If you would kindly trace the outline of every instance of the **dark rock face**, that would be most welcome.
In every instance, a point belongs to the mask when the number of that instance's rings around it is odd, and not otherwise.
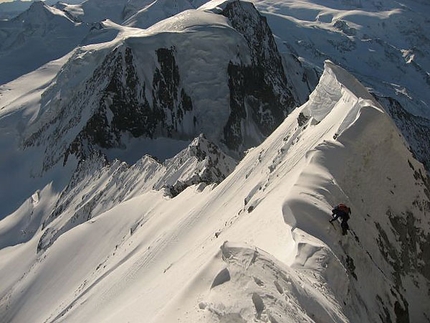
[[[123,50],[117,49],[107,56],[101,67],[95,71],[93,78],[95,82],[99,76],[103,77],[105,71],[111,69],[112,71],[108,84],[102,91],[97,110],[89,120],[87,124],[69,148],[68,153],[78,154],[83,152],[82,143],[87,142],[105,149],[118,147],[122,145],[121,137],[125,132],[136,138],[141,136],[152,138],[160,135],[170,137],[177,133],[178,126],[186,113],[193,110],[191,98],[179,85],[180,77],[174,54],[174,48],[169,49],[161,48],[156,51],[160,67],[155,70],[153,78],[152,96],[153,100],[151,105],[145,94],[146,86],[138,77],[132,50],[127,47]]]
[[[174,169],[179,168],[182,163],[187,160],[196,159],[199,165],[196,166],[194,174],[185,178],[177,179],[174,183],[166,185],[162,183],[158,183],[164,188],[167,189],[171,197],[175,197],[188,187],[197,184],[203,183],[208,185],[213,184],[219,184],[234,170],[236,163],[233,159],[224,154],[217,145],[208,140],[204,135],[200,135],[189,145],[187,149],[183,151],[173,158],[165,162],[165,166],[169,169]]]
[[[192,93],[187,93],[181,74],[181,64],[184,58],[179,59],[175,48],[181,44],[171,44],[164,47],[154,48],[145,53],[133,45],[139,43],[138,38],[133,42],[123,42],[105,56],[102,62],[92,73],[69,97],[46,103],[46,110],[52,110],[25,139],[24,146],[46,145],[46,152],[42,173],[61,161],[65,164],[72,154],[79,161],[112,148],[126,148],[129,138],[157,138],[162,137],[190,141],[199,135],[206,119],[198,119],[203,113],[198,113],[193,104]],[[257,145],[277,127],[297,104],[290,90],[280,55],[277,49],[275,41],[265,18],[261,16],[252,4],[238,1],[234,1],[227,4],[222,14],[229,19],[234,29],[244,37],[249,48],[245,54],[246,62],[239,59],[225,62],[219,67],[225,71],[228,81],[230,113],[217,138],[206,134],[214,143],[224,147],[231,156],[242,157],[244,151],[250,147]],[[141,65],[142,61],[149,61],[145,68]],[[80,70],[73,70],[71,77]],[[78,63],[74,68],[79,68]],[[61,88],[56,90],[61,93]]]
[[[150,124],[144,121],[155,117],[156,113],[151,113],[148,102],[141,92],[144,88],[140,89],[140,85],[133,64],[133,58],[130,48],[125,48],[124,55],[118,49],[106,58],[105,62],[101,68],[95,72],[95,74],[102,73],[105,68],[113,68],[113,72],[108,84],[102,93],[99,103],[99,108],[89,120],[86,126],[79,136],[87,138],[91,142],[98,145],[103,148],[111,148],[120,145],[121,132],[128,130],[135,137],[145,134],[149,135],[153,131]],[[108,116],[109,110],[112,114],[111,121],[109,121]]]
[[[407,294],[408,287],[407,286],[411,281],[417,289],[414,293],[421,289],[421,298],[425,293],[428,297],[430,274],[430,234],[426,228],[425,217],[430,213],[430,178],[419,169],[415,169],[411,162],[408,160],[410,169],[412,169],[416,187],[420,188],[421,194],[415,196],[414,200],[408,205],[406,204],[405,211],[395,211],[389,206],[385,213],[388,222],[385,226],[377,222],[374,223],[378,233],[376,240],[379,250],[386,263],[390,265],[391,269],[389,273],[393,280],[393,285],[390,293],[395,297],[395,301],[389,304],[385,304],[380,300],[382,305],[385,310],[385,316],[383,321],[402,322],[410,322],[410,295]],[[390,312],[395,315],[395,320],[390,314],[389,308],[394,309]]]
[[[383,107],[384,106],[409,144],[413,154],[415,155],[415,158],[423,164],[428,172],[430,172],[430,143],[429,139],[430,129],[430,120],[422,117],[416,116],[406,111],[398,101],[390,97],[375,97]]]
[[[288,113],[294,108],[295,104],[292,94],[289,90],[281,59],[273,36],[265,18],[261,16],[252,4],[238,1],[234,1],[227,5],[222,14],[228,18],[235,29],[243,35],[247,42],[251,53],[251,65],[247,65],[230,62],[228,66],[231,114],[224,130],[224,142],[231,150],[241,150],[255,143],[246,141],[243,134],[242,121],[249,118],[253,121],[263,136],[268,136],[283,120]]]
[[[165,109],[169,110],[170,117],[167,117],[164,113],[162,123],[167,132],[167,136],[172,137],[172,135],[178,133],[178,127],[186,113],[193,110],[193,107],[191,97],[186,93],[184,89],[180,89],[180,80],[179,69],[176,63],[174,54],[175,50],[174,48],[169,49],[161,48],[157,50],[158,63],[160,64],[160,68],[155,71],[153,82],[153,95],[154,99],[153,104],[153,109],[156,111],[164,111]]]

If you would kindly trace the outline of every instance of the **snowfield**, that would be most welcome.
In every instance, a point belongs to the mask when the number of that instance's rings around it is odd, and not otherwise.
[[[413,212],[425,235],[430,231],[427,214],[418,211],[414,201],[427,199],[422,182],[413,178],[414,170],[424,171],[412,157],[389,117],[352,76],[330,62],[326,62],[325,70],[318,86],[306,104],[294,111],[264,143],[250,151],[230,176],[217,186],[193,185],[174,198],[167,198],[162,191],[145,191],[63,234],[46,251],[36,254],[37,243],[42,234],[40,228],[28,242],[1,249],[0,256],[7,263],[0,268],[1,285],[6,286],[1,295],[2,322],[120,322],[144,321],[149,322],[214,322],[223,321],[248,322],[253,320],[265,322],[348,322],[379,321],[380,308],[385,308],[390,317],[395,317],[394,304],[404,310],[407,305],[411,321],[422,321],[429,310],[429,303],[414,301],[426,295],[426,280],[418,271],[401,279],[408,302],[401,303],[400,290],[387,262],[378,248],[378,227],[388,234],[390,225],[386,210],[396,214]],[[345,202],[352,207],[351,233],[342,237],[339,224],[329,225],[331,207],[338,202]],[[52,199],[52,192],[47,188],[24,207],[0,223],[2,230],[6,230],[11,219],[25,216],[29,218]],[[300,113],[308,120],[302,125],[297,124]],[[97,184],[101,190],[105,182],[101,179]]]
[[[242,160],[236,160],[210,139],[221,136],[231,112],[231,75],[226,72],[231,62],[241,66],[256,63],[245,34],[239,33],[227,16],[219,15],[231,1],[88,0],[80,4],[59,3],[53,8],[38,1],[18,19],[0,22],[0,175],[0,323],[219,322],[317,322],[429,322],[430,180],[427,170],[412,151],[421,146],[425,160],[426,128],[423,137],[406,137],[414,130],[405,123],[401,131],[384,103],[395,101],[409,113],[405,119],[428,118],[430,51],[427,33],[429,6],[423,1],[314,1],[257,0],[252,3],[264,14],[274,34],[292,95],[301,103],[265,138],[249,116],[253,93],[243,103],[245,114],[238,132],[261,143],[247,150]],[[181,138],[123,136],[120,147],[106,147],[85,157],[68,152],[99,102],[111,103],[113,96],[100,99],[97,91],[116,77],[124,82],[132,73],[124,63],[118,70],[102,70],[108,57],[126,57],[127,50],[135,53],[136,74],[143,82],[137,95],[154,99],[158,95],[151,86],[163,62],[156,50],[176,47],[170,67],[178,69],[179,86],[193,98],[193,114],[185,115]],[[332,207],[343,202],[352,208],[349,234],[342,236],[340,223],[329,224]],[[182,134],[191,134],[196,122],[191,116],[203,121],[202,134],[191,140]],[[59,35],[73,35],[68,41],[55,39]],[[115,118],[109,109],[105,119]],[[35,145],[24,144],[34,137]]]

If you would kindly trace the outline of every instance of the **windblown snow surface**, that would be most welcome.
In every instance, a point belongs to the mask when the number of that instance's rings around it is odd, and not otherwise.
[[[419,211],[417,204],[428,200],[423,182],[413,175],[425,171],[412,157],[391,120],[365,89],[347,72],[327,61],[319,84],[307,103],[296,109],[266,141],[250,151],[230,176],[217,186],[193,185],[174,198],[169,198],[161,191],[144,191],[65,233],[45,252],[35,253],[42,233],[40,227],[28,241],[0,249],[1,322],[301,322],[377,322],[398,319],[407,308],[412,322],[424,322],[430,309],[427,299],[428,283],[419,269],[403,274],[398,281],[379,247],[378,229],[392,239],[394,248],[399,248],[387,214],[404,214],[412,211],[425,237],[429,235],[428,213]],[[5,243],[9,228],[41,216],[54,197],[50,186],[36,193],[13,214],[0,222],[1,242]],[[351,230],[348,236],[341,236],[339,224],[329,225],[332,204],[344,202],[352,207]],[[93,185],[106,185],[103,179]],[[413,249],[416,257],[422,251]]]

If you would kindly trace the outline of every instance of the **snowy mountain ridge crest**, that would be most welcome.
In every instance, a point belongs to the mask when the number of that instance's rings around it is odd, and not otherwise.
[[[324,71],[322,76],[326,82],[320,82],[310,96],[309,101],[305,104],[310,108],[304,107],[303,114],[308,117],[312,117],[316,122],[320,122],[335,108],[336,104],[339,104],[339,100],[354,102],[353,107],[343,121],[335,135],[337,137],[344,131],[357,119],[360,112],[363,107],[368,106],[376,108],[384,111],[383,107],[376,100],[356,78],[326,59]],[[329,100],[333,103],[330,105],[323,104]],[[323,75],[329,75],[326,77]]]
[[[57,238],[69,230],[99,215],[121,203],[135,196],[152,190],[163,191],[166,197],[175,197],[189,186],[200,185],[199,189],[222,182],[233,170],[237,162],[225,154],[215,145],[201,135],[190,143],[188,147],[172,158],[161,163],[150,156],[146,155],[134,164],[130,166],[118,160],[110,163],[100,156],[80,162],[67,188],[63,191],[50,215],[43,223],[44,233],[40,239],[38,246],[38,252],[45,250],[54,243]]]
[[[430,200],[425,193],[425,182],[417,174],[423,174],[418,163],[413,160],[390,119],[367,95],[360,96],[362,88],[353,77],[328,61],[319,85],[305,105],[293,111],[263,144],[251,150],[231,174],[215,187],[190,187],[166,203],[163,196],[141,186],[158,182],[161,165],[146,157],[130,168],[118,161],[99,173],[87,172],[88,180],[77,179],[75,188],[63,194],[57,207],[62,213],[44,223],[44,230],[36,229],[33,237],[26,241],[32,245],[37,241],[42,257],[36,259],[30,270],[35,276],[25,275],[2,299],[1,306],[15,307],[16,292],[27,279],[34,279],[35,289],[43,288],[52,302],[39,304],[38,317],[62,317],[72,322],[90,316],[96,303],[101,311],[93,319],[97,321],[109,313],[109,302],[126,302],[110,320],[116,321],[119,315],[132,319],[150,319],[160,323],[185,314],[191,321],[203,320],[214,322],[225,319],[287,322],[291,320],[313,321],[317,316],[336,321],[380,321],[407,316],[420,320],[428,308],[425,303],[406,301],[425,294],[425,267],[412,259],[426,259],[420,253],[429,242],[424,235],[413,236],[422,247],[409,250],[411,257],[405,258],[402,250],[408,246],[400,227],[406,213],[410,223],[424,223],[427,209],[422,214],[419,210]],[[48,291],[64,274],[53,270],[65,248],[74,254],[73,262],[84,264],[76,271],[67,273],[69,281],[60,288],[65,297],[55,303]],[[331,206],[339,200],[348,202],[354,212],[351,221],[352,236],[344,237],[328,223]],[[159,292],[150,295],[156,302],[167,297],[174,299],[162,309],[150,308],[144,314],[135,307],[148,298],[136,289],[136,280]],[[204,138],[200,137],[185,152],[199,163],[212,148],[201,154],[195,150],[201,143],[206,146]],[[119,286],[112,274],[123,267],[129,280]],[[38,205],[45,205],[46,191],[39,194],[33,212],[38,212]],[[430,227],[411,228],[411,232],[430,232]],[[108,298],[101,299],[95,289],[89,286],[98,286]],[[395,195],[409,190],[406,199],[400,202]],[[405,165],[409,169],[400,179],[395,176]],[[394,162],[383,170],[380,166],[386,158]],[[99,239],[113,242],[106,244],[92,243]],[[163,234],[153,229],[160,226],[166,230]],[[403,264],[405,272],[392,269]],[[65,291],[70,288],[78,294],[72,296]],[[20,312],[18,319],[25,319],[26,312]],[[153,279],[158,275],[163,275],[163,282]],[[307,116],[307,121],[300,121],[300,114]],[[92,244],[91,250],[80,246]],[[127,248],[135,251],[128,257]],[[42,278],[46,273],[51,283]],[[400,232],[390,239],[391,232]],[[231,242],[221,243],[218,237]],[[175,167],[188,164],[181,161]],[[293,246],[287,253],[286,246]],[[84,302],[78,305],[76,299]]]
[[[162,291],[154,295],[158,300],[172,294],[177,296],[160,311],[152,309],[147,315],[156,322],[163,322],[186,312],[191,321],[233,319],[240,322],[252,320],[286,322],[290,320],[314,321],[317,316],[336,321],[383,321],[408,317],[420,321],[427,310],[427,303],[409,301],[426,296],[426,266],[413,259],[426,259],[423,251],[429,243],[430,224],[425,221],[430,199],[422,166],[412,159],[398,131],[386,113],[366,94],[353,76],[328,61],[318,86],[307,103],[290,114],[279,128],[261,145],[251,150],[232,173],[216,187],[190,187],[168,202],[181,207],[182,213],[163,208],[163,202],[154,196],[154,191],[144,191],[142,186],[157,180],[157,164],[146,158],[128,170],[119,164],[101,176],[96,174],[76,197],[91,191],[94,198],[109,197],[109,203],[115,202],[115,192],[128,193],[104,211],[99,207],[105,202],[86,203],[97,207],[92,212],[101,214],[88,221],[82,218],[84,227],[108,225],[122,242],[115,247],[114,255],[104,260],[100,257],[98,270],[92,269],[93,281],[121,259],[127,244],[138,249],[139,258],[130,261],[130,274],[151,286],[150,278],[145,273],[159,270],[165,278]],[[54,256],[65,239],[75,239],[75,229],[65,222],[62,228],[57,225],[67,219],[64,214],[46,227],[39,243],[40,250]],[[331,207],[338,201],[345,201],[352,207],[351,232],[347,238],[328,223]],[[158,236],[152,229],[158,221],[172,221],[171,215],[182,224],[178,229],[172,225],[163,227],[171,234]],[[118,289],[122,293],[119,299],[130,300],[130,294],[139,303],[147,296],[136,294],[133,284]],[[402,222],[416,223],[408,231],[420,247],[411,248],[402,230]],[[201,137],[183,152],[200,160],[204,154],[193,152],[205,138]],[[110,219],[122,208],[127,208],[129,214],[116,229],[118,218],[112,224]],[[92,302],[100,302],[92,292],[93,301],[82,295],[90,303],[79,307],[80,313],[91,313]],[[183,267],[193,267],[197,276],[183,273]],[[137,247],[144,236],[154,236],[152,241]],[[186,287],[176,288],[178,276],[187,282]],[[72,321],[75,314],[74,305],[67,312],[67,318]],[[123,179],[115,179],[120,173],[123,178],[140,175],[129,183]],[[160,268],[167,254],[174,261]],[[186,245],[188,252],[177,249],[178,243]],[[99,288],[110,289],[106,280]],[[381,168],[387,158],[393,163]],[[404,175],[400,178],[395,176],[401,168]],[[307,116],[307,121],[300,121],[300,114]],[[152,250],[151,244],[164,251]],[[74,214],[88,214],[89,209]],[[145,167],[136,173],[132,168]],[[228,241],[220,245],[219,237]],[[286,254],[285,246],[293,246]],[[120,191],[114,186],[125,185]],[[143,259],[160,259],[148,262]],[[325,92],[331,88],[330,97]],[[240,192],[231,197],[230,192]],[[221,213],[219,203],[224,204]],[[402,202],[397,196],[402,193]],[[105,185],[107,178],[111,184]]]

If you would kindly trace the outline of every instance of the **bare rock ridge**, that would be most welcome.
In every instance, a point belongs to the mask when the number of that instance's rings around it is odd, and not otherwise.
[[[179,125],[183,120],[185,114],[193,109],[191,98],[179,85],[180,77],[173,53],[174,49],[160,48],[156,51],[159,65],[154,72],[152,93],[153,101],[151,105],[145,95],[146,85],[141,83],[137,72],[131,48],[116,48],[106,59],[100,68],[95,71],[91,82],[96,83],[106,77],[106,70],[110,71],[107,85],[100,91],[100,98],[95,112],[89,119],[86,125],[76,138],[67,151],[66,160],[69,153],[75,154],[80,158],[85,158],[94,146],[108,149],[122,146],[121,137],[126,131],[136,138],[142,136],[150,138],[155,138],[160,136],[191,139],[178,131]],[[90,143],[89,147],[83,143]]]

